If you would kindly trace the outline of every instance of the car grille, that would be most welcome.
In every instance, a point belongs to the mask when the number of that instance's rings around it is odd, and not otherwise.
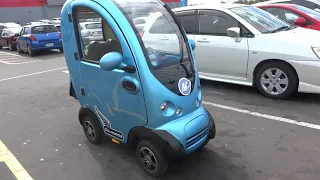
[[[196,143],[206,135],[208,134],[208,127],[206,127],[206,128],[202,130],[196,134],[188,138],[187,137],[186,144],[186,148],[188,148],[195,144]]]

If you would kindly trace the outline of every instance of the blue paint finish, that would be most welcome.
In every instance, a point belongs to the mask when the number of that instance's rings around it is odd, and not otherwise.
[[[180,7],[188,6],[187,5],[187,0],[180,0]]]
[[[82,1],[78,0],[68,0],[62,10],[62,26],[63,42],[65,49],[64,53],[66,58],[66,62],[70,73],[70,80],[73,85],[79,101],[82,106],[87,106],[95,113],[95,105],[101,113],[111,124],[112,128],[123,133],[123,139],[116,138],[127,143],[129,133],[132,128],[142,126],[151,129],[166,130],[179,140],[184,147],[187,153],[191,153],[201,145],[206,139],[208,132],[203,130],[207,127],[209,123],[208,116],[204,108],[201,104],[201,97],[200,82],[194,58],[194,52],[191,53],[193,65],[195,68],[195,83],[191,92],[185,96],[180,96],[170,91],[154,77],[150,70],[144,53],[138,38],[139,38],[122,12],[111,0]],[[79,6],[88,7],[100,13],[114,31],[122,47],[124,63],[136,68],[136,72],[132,74],[127,73],[120,69],[111,71],[102,70],[99,65],[75,59],[74,53],[78,53],[77,43],[74,37],[76,36],[73,23],[68,22],[68,14],[72,12],[72,9]],[[127,92],[121,85],[124,80],[132,81],[137,87],[137,91],[133,93]],[[163,102],[168,102],[169,105],[168,112],[161,111],[160,107]],[[187,139],[193,136],[196,140],[194,143],[189,140],[189,144],[193,143],[187,148]],[[174,112],[177,108],[181,109],[182,113],[178,114]],[[81,96],[81,88],[85,90],[85,95]],[[188,40],[185,40],[191,50],[192,48]],[[101,120],[101,125],[104,125]],[[199,137],[196,135],[200,133]]]

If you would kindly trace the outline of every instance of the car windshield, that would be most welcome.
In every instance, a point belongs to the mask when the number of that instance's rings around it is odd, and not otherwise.
[[[278,18],[271,14],[261,9],[257,8],[253,6],[239,6],[241,7],[236,7],[229,9],[233,12],[245,20],[262,33],[273,33],[279,31],[277,30],[287,29],[291,26],[290,25],[278,19]]]
[[[58,30],[55,26],[51,25],[42,25],[40,26],[35,26],[31,28],[31,33],[34,34],[43,34],[47,33],[58,32]]]
[[[311,9],[301,6],[297,5],[293,5],[292,8],[296,9],[308,15],[309,16],[310,16],[318,20],[319,22],[320,20],[320,13]]]
[[[151,69],[156,69],[176,64],[182,63],[186,61],[190,61],[186,43],[182,33],[170,12],[164,7],[164,4],[159,1],[155,0],[113,0],[123,12],[126,16],[128,20],[133,26],[136,31],[140,34],[142,44],[145,48],[148,55],[147,54],[148,63]],[[133,22],[138,18],[142,18],[147,21],[144,26],[138,25]]]
[[[89,23],[91,24],[86,24],[85,27],[87,29],[102,29],[102,24],[100,23]]]
[[[14,23],[10,24],[7,24],[7,27],[10,28],[20,28],[22,27],[18,24],[12,24]]]

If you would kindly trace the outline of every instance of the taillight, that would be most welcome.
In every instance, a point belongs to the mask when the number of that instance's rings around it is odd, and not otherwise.
[[[62,34],[60,32],[59,34],[59,38],[62,38]]]
[[[30,35],[29,38],[31,41],[35,41],[38,40],[34,37],[36,36]]]

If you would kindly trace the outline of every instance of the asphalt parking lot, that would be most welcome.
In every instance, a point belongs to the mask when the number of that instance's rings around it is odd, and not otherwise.
[[[117,180],[121,179],[136,180],[153,179],[146,176],[136,162],[132,151],[108,141],[100,146],[91,145],[86,139],[77,118],[79,106],[78,102],[68,96],[68,87],[69,77],[63,55],[58,52],[47,52],[32,58],[26,54],[18,55],[16,51],[12,52],[4,49],[0,51],[0,180],[9,180],[26,175],[35,180]],[[207,180],[268,180],[315,180],[320,178],[320,96],[311,94],[298,94],[287,100],[283,101],[264,98],[253,88],[214,82],[202,81],[204,103],[216,121],[217,131],[217,137],[209,143],[205,149],[190,156],[180,163],[174,164],[166,176],[160,179],[171,180],[192,180],[196,179]],[[3,154],[4,149],[9,150]]]

